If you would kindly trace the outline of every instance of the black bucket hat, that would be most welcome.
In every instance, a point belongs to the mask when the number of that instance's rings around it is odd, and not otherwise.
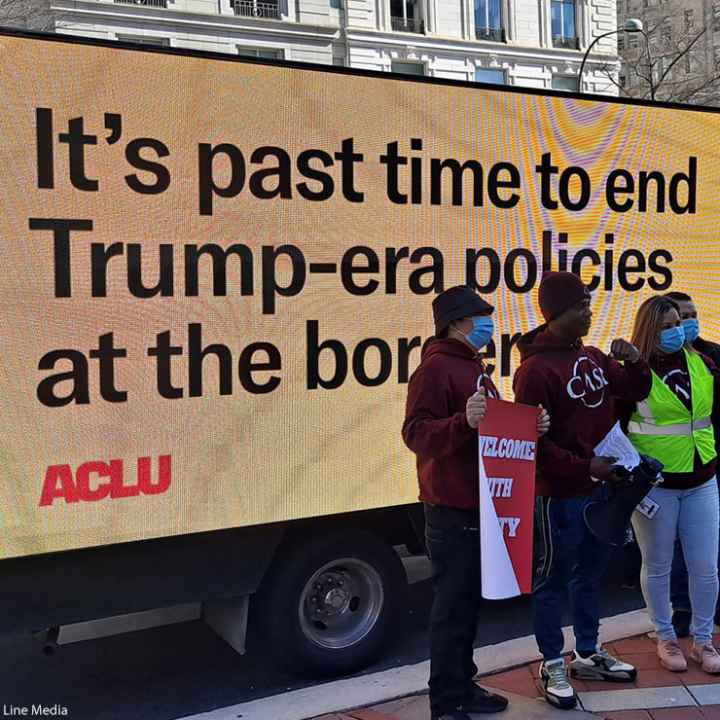
[[[432,305],[436,336],[441,334],[452,321],[467,317],[478,315],[487,315],[493,312],[494,307],[483,299],[473,290],[467,286],[455,286],[439,294],[433,301]]]

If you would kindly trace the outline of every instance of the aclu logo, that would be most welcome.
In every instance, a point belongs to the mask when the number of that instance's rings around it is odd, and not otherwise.
[[[94,460],[83,463],[74,472],[69,464],[50,465],[46,471],[39,506],[48,506],[61,499],[67,503],[88,502],[96,502],[108,499],[114,500],[142,495],[158,495],[166,492],[171,484],[171,455],[159,455],[156,461],[156,469],[153,473],[153,457],[142,457],[137,460],[133,478],[126,471],[125,462],[121,459],[113,459],[108,461]]]
[[[609,385],[603,370],[589,356],[582,356],[575,361],[572,376],[566,386],[567,392],[570,397],[581,401],[587,408],[595,408],[601,405],[605,397],[605,388]]]

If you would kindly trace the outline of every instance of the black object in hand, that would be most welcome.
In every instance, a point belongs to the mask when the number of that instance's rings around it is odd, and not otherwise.
[[[619,465],[614,470],[619,482],[608,482],[608,498],[591,502],[585,507],[584,516],[586,525],[592,534],[604,543],[615,546],[622,546],[633,511],[655,485],[662,481],[661,471],[664,465],[654,458],[642,455],[640,464],[630,471]]]
[[[624,466],[622,465],[612,465],[612,475],[610,481],[615,488],[622,487],[632,484],[633,480],[633,473]]]

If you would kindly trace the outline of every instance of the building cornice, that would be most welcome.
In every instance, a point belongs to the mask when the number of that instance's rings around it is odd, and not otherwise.
[[[334,26],[310,24],[292,21],[268,20],[221,14],[210,14],[192,11],[104,2],[97,0],[52,0],[50,9],[66,14],[71,13],[74,20],[110,24],[126,21],[141,24],[153,23],[156,27],[166,25],[174,31],[201,31],[230,34],[255,34],[260,38],[271,38],[278,42],[292,42],[301,39],[329,42],[341,36],[340,28]],[[418,53],[437,52],[492,57],[500,63],[503,59],[516,62],[521,60],[570,65],[580,64],[583,53],[577,50],[531,46],[509,43],[498,43],[443,36],[388,32],[372,28],[349,26],[343,33],[347,41],[355,47],[366,47],[376,49],[380,46]],[[593,53],[587,58],[588,65],[603,64],[617,67],[620,63],[620,56],[611,54]]]
[[[254,33],[264,37],[271,36],[280,40],[284,39],[313,38],[328,41],[339,36],[339,28],[332,26],[314,25],[288,21],[267,20],[220,14],[214,15],[171,8],[157,8],[145,6],[103,2],[96,0],[51,0],[51,10],[80,16],[89,22],[129,20],[143,23],[152,22],[159,25],[164,24],[185,27],[191,30],[218,30],[242,33]]]
[[[356,46],[377,47],[378,43],[386,47],[393,46],[404,49],[411,48],[417,52],[430,51],[454,52],[487,56],[521,58],[546,62],[580,64],[584,51],[561,48],[532,46],[509,43],[500,43],[484,41],[471,41],[461,38],[405,33],[399,34],[358,27],[347,27],[346,38]],[[616,65],[621,61],[617,54],[594,53],[588,56],[587,62],[592,64],[601,63]]]

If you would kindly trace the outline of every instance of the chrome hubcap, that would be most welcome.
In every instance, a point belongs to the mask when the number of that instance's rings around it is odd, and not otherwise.
[[[312,642],[320,647],[328,649],[340,649],[349,647],[361,641],[375,626],[382,610],[384,599],[382,581],[377,571],[369,564],[356,558],[343,558],[327,564],[318,570],[306,584],[301,594],[298,609],[301,628],[305,636]]]

